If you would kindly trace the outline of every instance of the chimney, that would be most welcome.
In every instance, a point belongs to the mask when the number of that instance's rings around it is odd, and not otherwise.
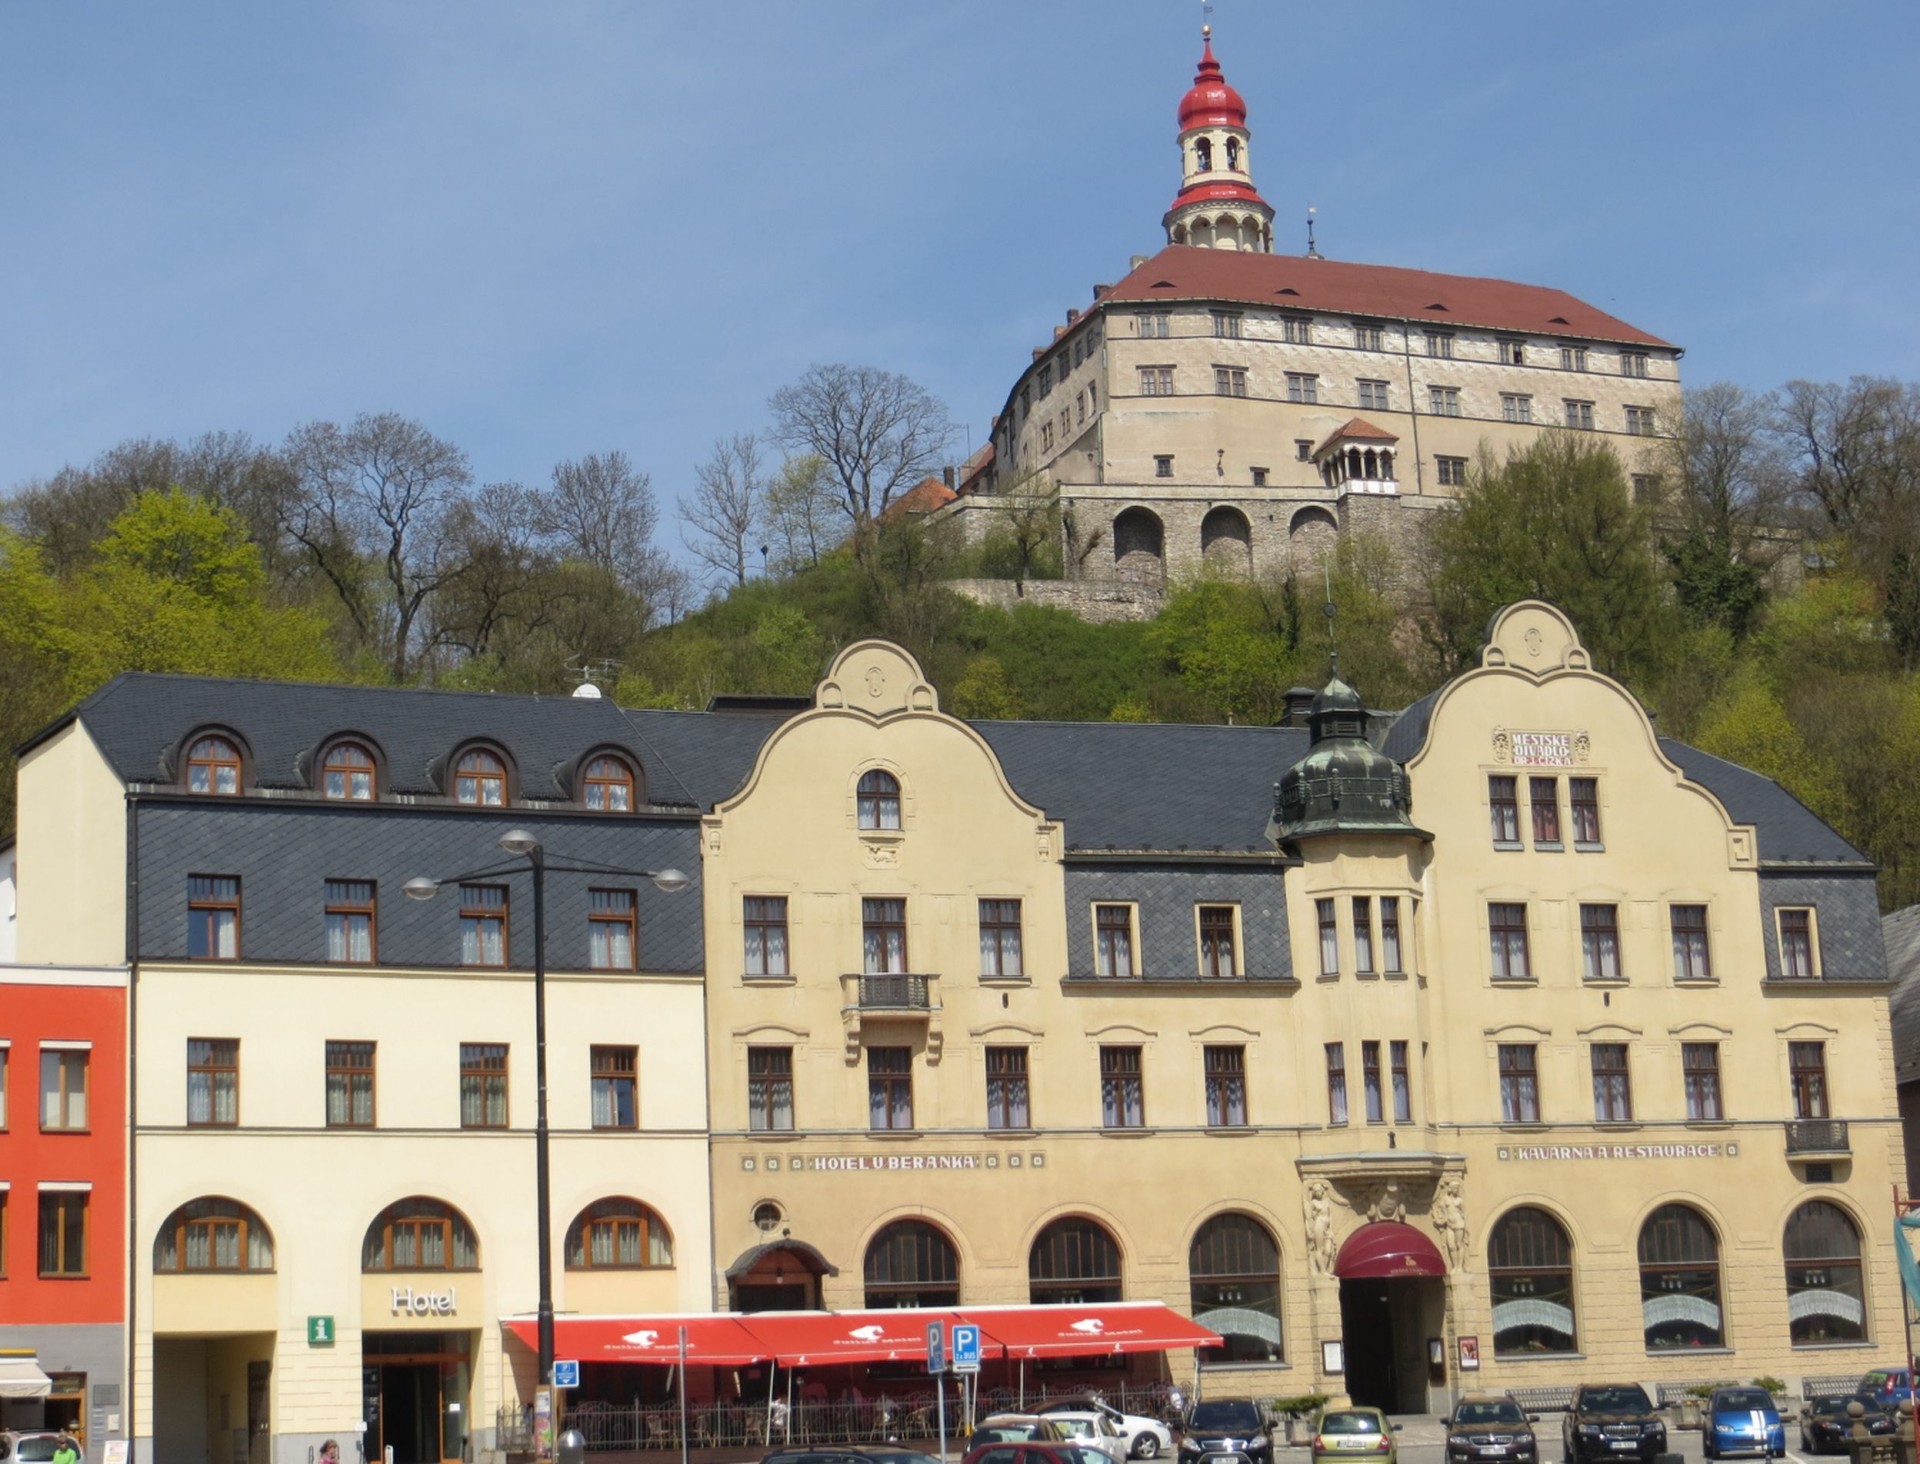
[[[1092,288],[1093,299],[1097,301],[1102,299],[1111,292],[1113,286],[1109,283],[1095,283]]]
[[[1147,261],[1149,256],[1136,254],[1130,257],[1130,262],[1129,267],[1130,271],[1140,269]]]
[[[1031,354],[1033,362],[1038,362],[1045,354],[1045,347],[1032,348]]]
[[[956,467],[949,465],[942,469],[943,484],[948,491],[954,491],[956,487]]]
[[[1063,325],[1058,325],[1053,328],[1053,338],[1056,342],[1065,332],[1067,327]]]
[[[1078,321],[1081,313],[1077,308],[1069,307],[1066,312],[1066,321],[1069,328]]]
[[[1297,686],[1287,690],[1284,694],[1285,709],[1281,724],[1290,727],[1304,727],[1308,726],[1310,707],[1317,693],[1311,687]]]

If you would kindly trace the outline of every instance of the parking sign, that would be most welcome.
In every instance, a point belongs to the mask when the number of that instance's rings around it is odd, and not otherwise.
[[[957,1373],[978,1373],[981,1363],[981,1333],[978,1325],[961,1323],[952,1325],[950,1337],[953,1370]]]
[[[926,1329],[927,1369],[929,1374],[939,1375],[946,1369],[944,1326],[940,1321],[928,1322]]]
[[[578,1360],[556,1360],[553,1364],[553,1386],[557,1388],[578,1388],[580,1380],[580,1364]]]

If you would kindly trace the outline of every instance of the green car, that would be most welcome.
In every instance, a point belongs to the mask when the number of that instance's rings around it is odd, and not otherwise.
[[[1391,1423],[1383,1411],[1372,1407],[1346,1407],[1324,1411],[1319,1418],[1311,1448],[1313,1464],[1349,1464],[1360,1459],[1383,1461],[1387,1464],[1397,1464],[1397,1450],[1393,1436],[1399,1426]]]

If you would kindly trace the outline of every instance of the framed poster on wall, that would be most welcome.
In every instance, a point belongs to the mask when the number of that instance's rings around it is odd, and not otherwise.
[[[1476,1336],[1461,1336],[1458,1340],[1458,1365],[1461,1371],[1474,1371],[1480,1368],[1480,1358],[1478,1340]]]
[[[1322,1341],[1322,1372],[1329,1375],[1340,1375],[1344,1373],[1344,1351],[1343,1342],[1339,1340]]]

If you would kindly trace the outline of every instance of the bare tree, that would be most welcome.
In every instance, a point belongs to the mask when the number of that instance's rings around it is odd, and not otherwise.
[[[617,450],[559,463],[553,470],[552,485],[541,498],[541,528],[559,540],[563,554],[598,565],[611,571],[622,584],[636,589],[645,581],[647,561],[659,515],[649,474],[634,469],[625,452]]]
[[[1686,390],[1680,420],[1666,424],[1668,451],[1656,517],[1665,538],[1677,539],[1696,534],[1713,553],[1765,566],[1787,546],[1789,474],[1779,441],[1772,429],[1773,411],[1767,397],[1727,381]]]
[[[680,505],[683,544],[723,583],[743,585],[747,582],[750,548],[764,511],[767,486],[762,475],[757,440],[751,433],[716,440],[710,459],[696,468],[696,488]]]
[[[813,453],[787,456],[765,491],[765,531],[775,547],[774,569],[786,575],[817,564],[822,554],[832,543],[831,523],[836,513],[836,493],[823,460]]]
[[[1797,490],[1834,531],[1853,538],[1870,540],[1894,533],[1902,545],[1912,543],[1912,516],[1920,506],[1920,386],[1884,378],[1856,377],[1843,384],[1793,380],[1774,395],[1775,425],[1793,456]]]
[[[432,596],[466,569],[458,538],[449,532],[450,516],[472,481],[467,456],[458,446],[434,436],[420,423],[390,414],[361,415],[346,429],[325,421],[306,424],[291,433],[284,450],[296,474],[298,490],[287,514],[285,530],[334,589],[365,644],[382,656],[396,682],[407,679],[414,667],[423,612]]]

